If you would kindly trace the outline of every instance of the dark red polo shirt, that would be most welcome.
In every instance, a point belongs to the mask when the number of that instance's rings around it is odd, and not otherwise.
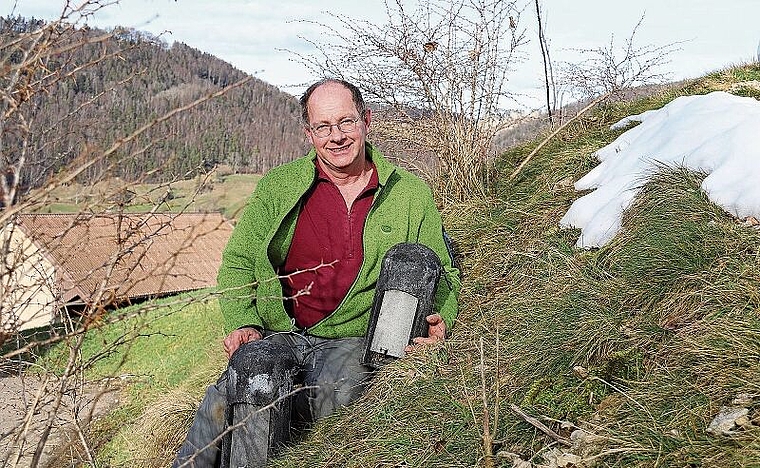
[[[298,328],[309,328],[333,312],[346,295],[357,276],[363,262],[363,229],[378,183],[377,171],[373,163],[370,181],[354,202],[349,210],[337,186],[331,181],[317,163],[317,181],[305,196],[296,225],[292,243],[284,263],[278,274],[290,276],[281,280],[285,297],[294,297],[301,290],[309,290],[309,294],[285,300],[286,311],[295,319]],[[309,271],[321,264],[329,264],[334,264]]]

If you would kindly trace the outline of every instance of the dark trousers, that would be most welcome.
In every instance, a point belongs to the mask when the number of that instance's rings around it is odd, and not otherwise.
[[[301,369],[296,382],[310,388],[294,395],[292,421],[299,426],[315,421],[332,413],[338,408],[349,404],[362,395],[372,374],[372,369],[361,364],[365,343],[364,337],[333,339],[320,338],[293,333],[277,333],[265,332],[265,339],[287,345],[300,365]],[[227,371],[225,371],[216,383],[208,387],[186,439],[180,449],[172,467],[214,468],[220,465],[221,436],[225,426]]]

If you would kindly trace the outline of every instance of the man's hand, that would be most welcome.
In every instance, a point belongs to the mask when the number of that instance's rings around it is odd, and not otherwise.
[[[242,344],[262,339],[262,334],[257,329],[250,327],[238,329],[230,333],[223,341],[224,348],[229,358]]]
[[[431,344],[445,339],[446,331],[446,324],[440,315],[436,313],[436,314],[429,315],[425,318],[428,324],[428,337],[417,337],[413,339],[413,345],[410,345],[405,348],[405,352],[412,352],[416,346],[421,345]]]

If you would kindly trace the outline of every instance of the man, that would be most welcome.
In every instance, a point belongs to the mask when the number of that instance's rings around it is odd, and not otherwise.
[[[373,370],[361,364],[370,311],[383,256],[394,245],[406,242],[423,243],[440,257],[444,270],[436,291],[436,313],[427,317],[429,337],[413,339],[417,345],[443,340],[456,315],[459,274],[446,248],[440,217],[428,187],[418,177],[389,163],[367,140],[372,116],[356,86],[341,80],[327,79],[310,86],[300,100],[305,133],[313,147],[307,156],[269,171],[259,182],[226,247],[217,281],[222,292],[220,303],[229,335],[223,340],[224,348],[229,357],[243,344],[267,338],[288,345],[301,364],[300,381],[310,389],[296,395],[295,412],[299,420],[314,421],[361,396]],[[209,389],[174,466],[193,457],[194,466],[213,466],[218,456],[217,446],[211,443],[223,429],[226,373]]]

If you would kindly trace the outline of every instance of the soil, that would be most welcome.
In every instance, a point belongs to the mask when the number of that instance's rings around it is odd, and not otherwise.
[[[0,376],[0,467],[26,467],[31,465],[34,453],[53,411],[56,382],[48,382],[45,391],[40,392],[43,383],[39,376]],[[62,458],[72,458],[87,459],[86,453],[82,451],[76,422],[83,424],[91,410],[93,420],[103,415],[119,403],[119,395],[118,386],[111,383],[109,387],[91,384],[64,392],[59,411],[53,416],[50,434],[45,443],[38,466],[43,467],[54,465],[72,466],[68,460],[62,465]],[[25,438],[20,437],[26,424],[25,420],[26,414],[38,399],[37,408],[28,424]],[[19,456],[19,446],[22,450]]]

